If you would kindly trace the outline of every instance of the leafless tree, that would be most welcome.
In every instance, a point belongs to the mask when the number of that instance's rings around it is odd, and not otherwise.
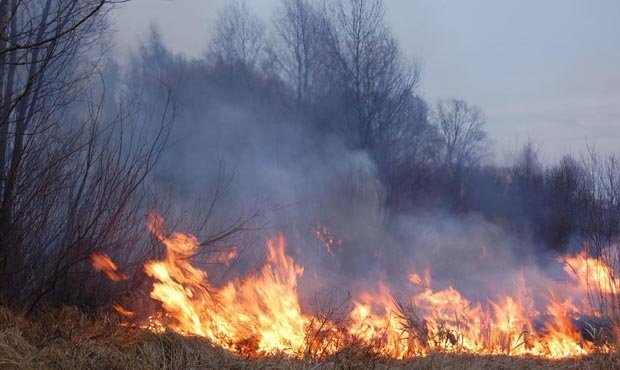
[[[89,105],[80,120],[82,124],[78,130],[64,131],[64,139],[58,145],[66,156],[57,159],[56,173],[61,175],[58,180],[53,177],[43,183],[56,200],[43,205],[43,209],[53,213],[44,220],[27,216],[30,224],[36,225],[40,229],[25,238],[30,242],[24,245],[24,268],[28,271],[26,289],[21,290],[20,301],[33,307],[42,299],[51,297],[61,302],[78,302],[84,299],[85,293],[78,285],[86,282],[88,276],[94,276],[87,261],[94,252],[104,252],[115,257],[122,256],[121,262],[133,261],[143,252],[144,216],[148,211],[146,202],[150,197],[150,189],[147,178],[162,153],[175,112],[175,105],[169,90],[162,90],[166,94],[163,112],[148,112],[135,100],[128,98],[119,106],[115,115],[107,120],[102,111],[103,100],[92,96]],[[29,161],[36,170],[42,161]]]
[[[89,67],[77,62],[76,55],[80,54],[86,63],[97,63],[88,56],[99,37],[97,31],[106,27],[105,14],[111,4],[107,1],[30,1],[2,0],[0,4],[2,11],[0,54],[0,75],[2,79],[0,90],[0,267],[3,286],[11,285],[6,275],[6,269],[19,267],[21,240],[16,232],[19,218],[23,213],[21,208],[33,194],[29,194],[46,175],[39,173],[31,167],[35,162],[41,164],[41,160],[49,160],[50,151],[62,152],[51,141],[50,134],[58,125],[58,112],[66,108],[75,97],[85,80]],[[49,170],[57,170],[52,163],[48,162]],[[26,178],[38,173],[37,178],[28,178],[29,182],[25,182]]]
[[[314,75],[319,64],[320,41],[320,16],[319,11],[314,4],[307,0],[282,0],[274,21],[274,25],[279,42],[277,47],[278,65],[287,81],[294,87],[298,106],[310,93]]]
[[[148,116],[134,98],[121,100],[116,113],[105,112],[104,103],[121,97],[105,89],[97,78],[104,62],[109,12],[118,1],[94,0],[0,0],[0,285],[3,302],[23,304],[33,307],[45,297],[62,296],[70,302],[87,293],[70,281],[84,281],[83,269],[93,251],[117,250],[124,245],[129,246],[139,233],[137,228],[142,222],[143,202],[149,193],[145,181],[163,148],[174,112],[174,105],[170,93],[166,94],[165,106],[159,116]]]
[[[581,189],[585,203],[584,216],[581,224],[584,229],[584,237],[595,253],[599,254],[611,247],[618,250],[620,239],[620,158],[616,155],[611,155],[606,158],[597,154],[591,147],[589,153],[583,160],[582,164],[584,184]],[[620,262],[620,258],[610,262],[614,265]]]
[[[578,218],[583,208],[582,198],[581,198],[584,175],[583,167],[570,156],[566,154],[557,165],[550,168],[545,172],[545,194],[541,195],[546,198],[543,203],[546,203],[544,218],[545,222],[539,223],[540,233],[551,249],[562,250],[568,246],[571,240],[578,232],[577,228],[579,224]]]
[[[372,148],[374,140],[386,126],[394,123],[394,118],[410,97],[419,79],[419,69],[414,65],[408,65],[404,60],[396,40],[385,23],[385,8],[382,0],[345,0],[328,2],[323,11],[324,19],[322,35],[328,57],[324,61],[332,82],[331,87],[341,92],[344,105],[348,110],[344,116],[347,124],[346,130],[354,136],[354,145],[361,148]]]
[[[217,64],[225,66],[233,70],[242,69],[253,69],[258,67],[265,50],[265,28],[262,22],[253,12],[245,0],[235,0],[226,5],[219,15],[214,27],[214,34],[207,52],[207,57]]]
[[[386,127],[378,139],[379,144],[374,147],[375,158],[384,187],[384,206],[391,211],[402,210],[410,206],[418,200],[419,194],[428,190],[429,183],[432,178],[434,163],[440,144],[436,129],[428,120],[429,107],[421,98],[412,96],[399,114],[395,123]]]
[[[451,99],[446,101],[441,101],[437,104],[435,121],[443,144],[444,156],[443,161],[449,172],[454,175],[465,167],[477,165],[486,153],[487,147],[487,135],[484,129],[485,120],[483,112],[479,107],[470,105],[466,101],[455,99]]]
[[[582,185],[579,189],[580,207],[577,209],[582,238],[588,253],[602,260],[606,265],[611,267],[611,272],[602,279],[606,292],[602,292],[596,289],[597,283],[590,281],[583,282],[592,287],[589,293],[590,302],[599,315],[610,319],[616,329],[620,326],[620,290],[615,273],[620,267],[620,158],[615,153],[605,158],[596,153],[593,147],[589,147],[589,154],[583,158],[581,165],[581,177]]]

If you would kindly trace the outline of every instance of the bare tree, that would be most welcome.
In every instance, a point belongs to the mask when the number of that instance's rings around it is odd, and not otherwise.
[[[545,182],[546,191],[545,198],[546,203],[545,222],[543,223],[541,232],[545,241],[551,249],[562,250],[568,246],[570,239],[577,233],[578,217],[583,207],[581,196],[584,176],[583,169],[578,162],[574,160],[571,156],[566,155],[560,160],[559,164],[546,171]]]
[[[276,51],[278,56],[278,65],[285,77],[295,89],[298,106],[310,93],[314,75],[319,64],[320,41],[320,15],[318,9],[307,0],[282,0],[274,21],[274,25],[279,41],[279,46]]]
[[[485,120],[483,112],[479,107],[470,105],[466,101],[455,99],[451,99],[446,101],[440,101],[437,105],[435,118],[443,146],[444,154],[443,161],[448,170],[453,176],[467,167],[473,166],[479,163],[486,153],[487,147],[487,135],[484,129]]]
[[[135,239],[142,218],[137,215],[146,196],[145,180],[156,162],[163,147],[174,111],[174,105],[169,93],[157,127],[153,127],[156,117],[148,117],[134,99],[126,99],[113,116],[104,112],[104,102],[121,97],[105,90],[105,84],[97,88],[97,77],[105,61],[106,31],[108,27],[108,13],[118,1],[94,0],[0,0],[0,170],[0,292],[4,302],[26,304],[32,307],[44,297],[65,295],[66,302],[75,302],[75,298],[86,293],[80,289],[69,289],[69,282],[76,279],[78,270],[86,264],[92,251],[117,249]],[[139,124],[143,118],[150,125]]]
[[[28,215],[21,215],[40,230],[21,237],[29,242],[23,246],[23,258],[22,265],[28,274],[23,278],[19,272],[14,274],[26,281],[26,288],[21,289],[19,301],[33,307],[43,298],[52,298],[58,301],[75,303],[83,302],[88,293],[82,292],[76,284],[84,284],[93,273],[88,263],[90,256],[95,252],[103,252],[115,256],[122,256],[121,261],[133,261],[141,254],[145,232],[143,225],[144,216],[148,211],[145,201],[150,199],[150,191],[147,179],[163,151],[175,113],[175,104],[169,89],[164,89],[163,112],[147,111],[135,97],[126,96],[114,116],[107,118],[102,109],[104,105],[104,96],[97,98],[95,89],[90,97],[84,113],[80,118],[80,128],[63,132],[64,140],[54,144],[62,149],[63,157],[53,157],[56,163],[55,176],[37,168],[42,161],[29,161],[35,171],[48,177],[40,186],[53,198],[39,207],[50,213],[46,220]],[[32,204],[22,211],[30,210],[38,205],[34,198]],[[93,299],[100,299],[105,297],[94,295]]]
[[[345,0],[329,2],[324,9],[323,39],[327,54],[325,64],[332,83],[331,88],[340,91],[346,112],[344,117],[348,127],[344,128],[354,137],[353,145],[365,149],[373,147],[375,138],[389,125],[394,123],[394,118],[403,107],[411,95],[419,79],[419,70],[415,65],[409,66],[405,62],[397,43],[385,22],[385,8],[382,0]]]
[[[431,182],[437,149],[440,145],[436,129],[429,121],[428,117],[429,109],[427,103],[419,97],[412,96],[398,115],[396,123],[386,127],[378,139],[379,144],[375,146],[374,155],[384,187],[384,206],[390,211],[402,210],[413,206],[419,199],[419,195],[428,190]]]
[[[593,147],[589,147],[589,153],[582,161],[582,184],[580,191],[579,225],[584,244],[588,253],[600,259],[615,272],[620,268],[620,159],[616,153],[604,158],[596,153]],[[620,326],[620,287],[614,276],[605,276],[604,283],[605,293],[595,288],[601,282],[587,281],[583,282],[590,286],[589,298],[593,309],[602,317],[609,318],[616,328]]]
[[[106,28],[105,14],[111,1],[57,1],[53,0],[39,1],[2,0],[0,4],[2,11],[2,41],[0,45],[0,75],[4,76],[0,101],[0,267],[3,287],[11,284],[5,275],[7,266],[12,269],[19,265],[21,256],[19,250],[22,241],[19,237],[19,217],[26,200],[33,195],[27,192],[34,189],[37,183],[47,177],[30,167],[35,163],[42,164],[41,160],[48,161],[50,152],[59,148],[50,142],[50,134],[57,125],[58,113],[67,107],[76,96],[93,67],[86,63],[98,63],[90,54],[101,39],[99,32]],[[29,182],[24,181],[27,177],[39,173],[38,177]],[[83,59],[78,63],[77,54]],[[53,163],[46,163],[53,168]]]
[[[265,50],[265,28],[262,22],[250,8],[246,1],[242,0],[235,0],[224,7],[219,15],[214,28],[214,34],[207,52],[207,57],[217,64],[225,66],[233,70],[242,69],[247,69],[251,70],[258,67]]]

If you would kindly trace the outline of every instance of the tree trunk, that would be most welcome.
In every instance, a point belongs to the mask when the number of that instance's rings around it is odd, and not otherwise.
[[[30,52],[30,63],[23,95],[17,103],[13,143],[10,157],[5,159],[8,170],[8,176],[3,180],[4,186],[2,197],[2,204],[0,208],[0,278],[1,290],[9,301],[14,298],[18,291],[17,286],[10,280],[18,274],[14,273],[21,268],[22,253],[19,241],[15,234],[13,223],[14,191],[18,180],[20,164],[24,154],[23,152],[24,138],[29,117],[27,117],[28,107],[34,107],[37,103],[43,72],[46,66],[50,61],[50,49],[55,47],[53,41],[48,47],[48,54],[40,65],[39,60],[40,47],[35,47]],[[52,0],[47,0],[42,15],[36,38],[37,42],[43,40]],[[12,25],[16,23],[17,14],[13,15]],[[9,125],[4,125],[0,132],[0,139],[4,130]],[[5,141],[4,145],[6,150],[7,143]]]

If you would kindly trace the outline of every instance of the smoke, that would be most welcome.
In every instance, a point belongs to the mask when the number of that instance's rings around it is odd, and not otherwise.
[[[289,242],[288,251],[305,269],[300,288],[305,296],[335,288],[345,291],[387,284],[398,294],[410,288],[409,274],[421,274],[430,266],[434,287],[440,289],[452,286],[470,298],[484,300],[511,289],[524,273],[543,283],[554,258],[529,231],[507,227],[506,220],[493,215],[518,215],[510,222],[530,224],[531,220],[513,210],[512,203],[494,204],[498,196],[486,195],[484,189],[504,190],[485,184],[495,177],[472,179],[468,196],[482,206],[460,211],[423,199],[417,207],[390,207],[386,205],[387,187],[375,153],[351,147],[342,133],[326,127],[338,127],[342,118],[340,114],[328,115],[334,106],[311,105],[322,115],[296,106],[290,90],[278,80],[262,72],[244,68],[214,65],[204,60],[187,60],[170,54],[155,33],[147,49],[143,49],[129,70],[130,88],[146,91],[145,100],[156,110],[161,104],[161,98],[151,92],[148,83],[158,80],[173,88],[178,107],[167,150],[163,153],[155,173],[155,181],[174,195],[173,210],[181,213],[215,194],[219,197],[216,215],[208,221],[223,226],[255,204],[262,210],[259,230],[252,230],[256,237],[246,238],[237,272],[242,275],[262,260],[264,239],[283,231]],[[462,191],[431,178],[427,183],[454,192]],[[198,235],[202,241],[210,235]],[[422,176],[411,171],[410,176]]]
[[[225,195],[220,201],[221,217],[233,217],[258,201],[264,212],[264,225],[248,250],[245,263],[250,266],[259,263],[265,238],[283,232],[289,241],[288,251],[306,270],[301,282],[305,296],[311,296],[313,292],[337,288],[343,291],[385,283],[398,292],[408,290],[408,274],[422,272],[430,266],[434,285],[439,288],[453,287],[472,298],[487,299],[513,285],[520,272],[535,265],[537,248],[533,241],[512,234],[483,215],[474,213],[456,214],[441,208],[428,208],[396,213],[383,207],[384,187],[377,173],[377,165],[366,151],[350,149],[338,136],[311,125],[304,118],[278,105],[277,97],[262,98],[241,94],[230,87],[236,78],[229,81],[205,80],[194,83],[190,78],[178,95],[182,99],[168,150],[164,153],[156,174],[157,181],[172,189],[178,209],[190,208],[194,200],[208,197],[214,185],[222,183],[221,178],[225,176]],[[319,228],[326,228],[334,240],[329,252],[317,234]],[[209,75],[207,69],[193,72]]]

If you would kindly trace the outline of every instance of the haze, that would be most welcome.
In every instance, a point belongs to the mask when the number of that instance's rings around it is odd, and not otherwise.
[[[582,1],[575,0],[513,1],[474,0],[465,2],[426,0],[392,0],[387,3],[389,20],[406,53],[422,64],[421,95],[431,101],[441,97],[459,97],[481,106],[487,117],[487,129],[499,159],[515,152],[525,141],[532,140],[541,151],[542,158],[554,160],[565,153],[583,153],[588,145],[595,146],[598,151],[611,153],[616,150],[620,141],[620,75],[616,67],[620,64],[620,49],[617,44],[620,26],[617,20],[620,13],[620,2],[612,0]],[[118,38],[124,50],[136,44],[151,22],[157,23],[169,48],[190,57],[201,55],[204,51],[217,13],[227,1],[221,0],[134,0],[125,6],[117,20]],[[278,0],[258,0],[250,2],[262,19],[267,21]]]

